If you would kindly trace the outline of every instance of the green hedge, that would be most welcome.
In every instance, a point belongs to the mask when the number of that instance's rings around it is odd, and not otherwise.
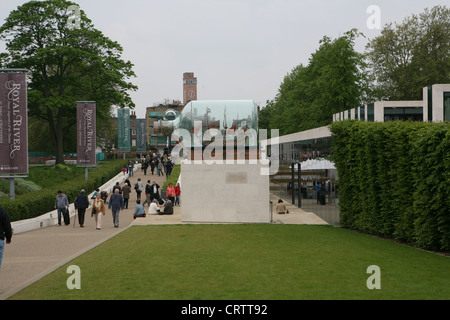
[[[167,188],[170,182],[174,186],[176,186],[176,184],[180,175],[181,171],[181,165],[174,165],[170,176],[168,177],[163,185],[162,189],[167,189]]]
[[[450,123],[394,122],[383,123],[354,121],[349,120],[334,123],[330,126],[333,137],[333,159],[338,170],[341,226],[359,230],[366,233],[379,235],[407,242],[416,246],[432,250],[450,251]]]
[[[117,175],[126,164],[126,160],[116,160],[104,163],[94,168],[89,169],[88,179],[86,182],[84,175],[67,181],[56,187],[45,188],[39,191],[16,196],[16,201],[11,201],[4,198],[0,200],[0,205],[5,209],[9,216],[11,221],[17,221],[36,217],[46,213],[54,209],[55,198],[58,190],[63,191],[67,196],[70,202],[74,201],[75,197],[79,194],[81,189],[85,189],[89,193],[102,185],[102,179],[104,184],[112,178]]]

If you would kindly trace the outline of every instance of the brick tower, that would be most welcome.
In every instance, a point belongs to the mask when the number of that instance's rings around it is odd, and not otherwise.
[[[183,101],[185,105],[191,101],[193,100],[197,100],[197,79],[198,78],[194,77],[194,73],[189,73],[187,72],[183,74]]]

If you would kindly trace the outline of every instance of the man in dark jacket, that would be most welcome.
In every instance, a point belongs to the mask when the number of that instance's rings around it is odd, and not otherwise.
[[[0,208],[0,269],[2,262],[3,254],[5,246],[5,239],[7,244],[11,243],[12,234],[12,230],[9,218],[5,210],[1,207]]]
[[[112,212],[114,227],[117,228],[119,227],[119,216],[120,210],[124,209],[124,204],[122,195],[120,194],[118,189],[115,189],[115,192],[110,197],[108,208],[113,210],[112,211]]]
[[[85,213],[86,210],[89,206],[89,200],[85,190],[83,189],[81,192],[76,198],[74,202],[74,206],[77,211],[78,209],[78,218],[80,226],[80,227],[84,227]]]
[[[153,183],[150,187],[150,197],[152,202],[154,198],[155,199],[159,200],[160,198],[159,193],[159,189],[160,187],[154,180]]]

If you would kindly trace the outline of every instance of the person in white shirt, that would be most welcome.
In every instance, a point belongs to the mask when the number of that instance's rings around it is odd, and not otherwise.
[[[151,215],[158,215],[160,212],[160,208],[162,207],[157,204],[158,200],[156,199],[154,199],[150,205],[148,210],[148,214]]]

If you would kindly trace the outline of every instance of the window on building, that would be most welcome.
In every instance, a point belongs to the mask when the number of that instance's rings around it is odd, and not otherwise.
[[[374,104],[372,103],[367,106],[367,117],[369,122],[374,122]]]
[[[433,107],[433,100],[432,95],[433,93],[432,86],[429,86],[428,89],[428,98],[427,100],[428,104],[427,108],[428,112],[428,120],[430,123],[433,119],[432,113]]]
[[[365,121],[365,106],[361,106],[360,109],[360,114],[359,119]]]
[[[444,121],[450,121],[450,92],[444,92]]]
[[[384,110],[384,120],[385,122],[390,121],[405,121],[409,120],[414,121],[423,121],[423,108],[421,107],[385,107]]]

